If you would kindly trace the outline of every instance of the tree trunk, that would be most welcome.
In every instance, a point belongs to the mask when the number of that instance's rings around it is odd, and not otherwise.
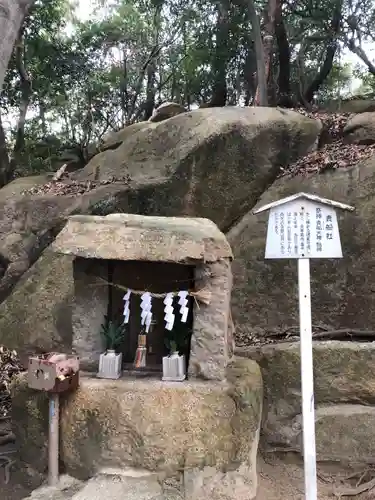
[[[228,46],[229,38],[229,11],[230,5],[228,0],[219,0],[217,7],[218,13],[216,28],[216,46],[215,55],[213,63],[213,68],[214,80],[212,98],[209,104],[210,107],[221,107],[225,106],[227,99],[227,84],[226,80],[227,74],[227,66],[229,55],[229,50]]]
[[[9,157],[7,149],[6,138],[0,115],[0,188],[7,184],[10,176],[9,172],[10,166]]]
[[[156,60],[152,60],[147,69],[147,74],[146,97],[146,102],[144,103],[144,107],[143,120],[146,121],[152,116],[153,111],[155,107],[156,77]]]
[[[150,62],[147,68],[146,100],[143,106],[143,120],[146,121],[151,117],[155,107],[155,101],[157,88],[156,83],[157,60],[159,54],[156,54],[154,58]],[[162,12],[163,2],[158,2],[155,8],[153,23],[153,45],[158,48],[160,44],[160,39],[161,23],[162,21],[161,16]]]
[[[290,79],[291,66],[290,63],[291,54],[289,42],[283,18],[282,10],[283,0],[277,0],[277,4],[275,14],[275,30],[278,52],[279,73],[278,78],[278,97],[277,102],[279,106],[286,107],[292,107],[293,104],[291,96]]]
[[[128,120],[128,80],[127,59],[126,46],[124,46],[122,51],[123,63],[123,72],[121,81],[120,86],[120,90],[121,112],[121,126],[124,127]]]
[[[0,93],[3,86],[5,76],[10,58],[12,54],[13,48],[19,32],[23,20],[29,8],[34,2],[34,0],[0,0],[0,80]]]
[[[325,58],[319,71],[304,93],[303,100],[311,104],[315,94],[320,88],[327,78],[332,69],[334,60],[338,46],[338,39],[342,14],[343,0],[338,0],[336,3],[330,27],[330,34],[328,40],[328,45]]]
[[[249,19],[252,26],[253,35],[257,64],[257,89],[254,101],[255,105],[260,106],[268,106],[267,85],[266,62],[259,19],[255,5],[254,0],[248,0],[247,4]]]
[[[24,133],[25,129],[26,118],[32,92],[32,83],[31,78],[26,69],[24,63],[24,47],[22,30],[21,30],[18,37],[15,48],[15,53],[16,67],[20,78],[21,98],[19,106],[19,114],[16,133],[16,137],[11,160],[10,163],[8,183],[12,178],[17,166],[20,162],[20,157],[24,149],[25,141]]]
[[[252,103],[256,93],[257,87],[256,78],[257,68],[257,64],[253,40],[249,39],[247,43],[247,50],[246,57],[244,63],[244,82],[245,96],[244,105],[248,106]]]
[[[269,81],[271,76],[273,48],[274,44],[275,24],[275,15],[277,7],[277,0],[268,0],[268,6],[266,16],[266,20],[265,24],[266,28],[266,33],[264,37],[263,41],[265,56],[265,71],[266,75],[267,85]]]
[[[41,126],[42,133],[44,137],[46,137],[48,133],[46,118],[46,111],[44,103],[42,99],[40,99],[39,102],[39,115]]]

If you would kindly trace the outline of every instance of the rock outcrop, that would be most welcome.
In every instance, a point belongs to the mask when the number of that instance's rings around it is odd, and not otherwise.
[[[373,220],[375,213],[375,199],[373,195],[375,187],[375,159],[371,158],[355,167],[338,169],[321,174],[306,176],[302,175],[286,176],[276,181],[262,196],[256,207],[301,191],[307,192],[349,204],[356,208],[354,213],[339,214],[339,223],[344,259],[330,260],[313,260],[311,267],[311,280],[313,315],[313,324],[331,329],[344,328],[371,329],[375,323],[375,295],[371,292],[375,278],[375,270],[372,264],[375,239]],[[267,214],[255,215],[250,211],[227,235],[235,256],[233,264],[234,286],[232,297],[232,307],[237,329],[238,341],[241,337],[250,338],[255,334],[262,337],[270,333],[279,333],[298,326],[297,280],[296,262],[288,260],[280,261],[264,260],[265,241],[267,225]]]
[[[68,256],[59,256],[47,249],[32,267],[24,274],[8,299],[0,305],[0,334],[5,345],[10,344],[19,352],[23,364],[27,367],[27,354],[49,352],[53,350],[63,350],[72,343],[71,303],[73,296],[73,284],[72,259]]]
[[[3,264],[3,276],[0,282],[0,300],[7,296],[15,284],[51,242],[70,214],[82,213],[100,215],[116,212],[125,212],[145,215],[196,216],[209,218],[225,231],[251,209],[263,192],[276,179],[281,167],[286,166],[316,147],[321,127],[320,123],[295,112],[268,108],[225,108],[199,110],[178,115],[160,123],[136,124],[106,140],[107,150],[94,157],[84,169],[72,175],[71,181],[41,186],[35,181],[36,188],[24,195],[17,195],[0,203],[0,271]],[[16,298],[11,295],[0,307],[0,343],[19,350],[24,354],[42,348],[40,341],[44,333],[34,343],[35,335],[30,336],[30,328],[9,315],[16,311],[23,295],[25,304],[29,304],[27,280],[18,284]],[[35,283],[35,303],[39,302],[41,308],[46,307],[44,294],[48,270],[40,274],[40,266],[35,266],[27,277]],[[51,317],[50,336],[43,345],[51,348],[50,338],[64,338],[66,332],[56,332],[57,319]],[[52,302],[56,296],[55,310],[58,310],[59,285],[56,280],[56,293],[48,287]],[[32,318],[35,313],[26,306],[22,317]],[[6,326],[17,325],[17,335]],[[47,323],[43,323],[43,333],[48,331]]]
[[[352,116],[348,121],[343,131],[345,141],[352,144],[370,145],[375,143],[375,112],[368,112],[364,113],[358,114]]]
[[[309,170],[294,162],[317,146],[322,123],[291,111],[264,108],[252,109],[222,108],[187,112],[161,122],[135,125],[108,138],[102,150],[85,168],[71,176],[71,184],[38,186],[33,194],[0,197],[0,286],[15,282],[52,240],[70,213],[105,214],[119,212],[164,216],[199,216],[211,219],[226,233],[234,253],[232,307],[238,345],[297,330],[298,320],[296,261],[264,261],[267,214],[253,216],[253,208],[303,190],[355,206],[357,211],[338,215],[344,259],[312,261],[313,326],[329,330],[374,330],[375,314],[373,250],[375,246],[375,157],[348,168],[336,158],[344,142],[336,141],[331,148],[321,149],[315,158],[319,163],[314,172],[314,157],[309,156]],[[190,499],[209,497],[213,492],[228,500],[241,491],[254,491],[253,458],[256,448],[260,403],[251,364],[237,362],[228,372],[228,386],[204,385],[189,391],[190,381],[179,389],[158,385],[138,386],[136,399],[130,381],[105,382],[83,379],[81,389],[63,403],[62,458],[69,472],[89,476],[105,465],[179,471]],[[375,400],[374,344],[335,342],[317,343],[314,348],[317,415],[317,447],[319,460],[357,461],[370,462],[375,450],[372,426]],[[13,293],[0,306],[0,342],[26,353],[71,346],[70,305],[72,286],[69,259],[52,256],[48,249],[16,286]],[[265,411],[263,419],[263,446],[268,449],[289,449],[301,454],[301,409],[299,348],[297,344],[253,348],[242,354],[260,363],[265,383]],[[14,415],[22,458],[44,472],[46,464],[47,402],[43,395],[32,395],[21,380],[14,387]],[[87,186],[78,196],[68,190]],[[294,163],[290,175],[284,168]],[[346,144],[347,158],[353,145]]]
[[[162,104],[157,108],[154,111],[152,115],[149,120],[151,122],[160,122],[177,115],[185,112],[187,110],[183,106],[177,103],[167,102]]]
[[[345,100],[340,99],[330,101],[324,108],[331,111],[346,113],[359,114],[367,112],[375,112],[375,101],[373,97],[369,97],[363,96],[362,97],[358,96],[358,98],[354,98]]]
[[[317,456],[319,461],[341,462],[344,466],[349,463],[372,463],[375,452],[375,436],[373,430],[373,421],[375,414],[375,344],[368,343],[327,341],[314,343],[314,387],[316,411],[316,426]],[[298,343],[286,343],[239,350],[238,354],[257,360],[261,367],[264,382],[265,400],[262,427],[262,445],[265,450],[294,451],[302,454],[301,382],[300,371],[300,347]]]

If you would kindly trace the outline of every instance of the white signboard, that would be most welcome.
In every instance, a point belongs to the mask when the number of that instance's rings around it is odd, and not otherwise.
[[[311,305],[310,276],[310,258],[342,258],[342,251],[335,209],[354,211],[353,207],[305,193],[298,193],[287,198],[265,205],[254,212],[256,214],[269,210],[269,215],[265,259],[297,259],[298,269],[301,363],[303,439],[305,478],[305,500],[317,500],[316,448],[315,441],[315,421],[313,367]]]
[[[301,198],[271,208],[269,214],[265,255],[265,259],[333,258],[342,258],[342,251],[335,207]]]

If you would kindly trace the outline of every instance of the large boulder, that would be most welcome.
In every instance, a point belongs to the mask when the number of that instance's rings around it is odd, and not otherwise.
[[[138,122],[128,126],[118,131],[109,133],[104,137],[102,142],[98,148],[97,153],[112,149],[116,149],[130,136],[134,133],[152,126],[153,125],[149,122],[142,121],[144,122]]]
[[[222,229],[227,229],[252,206],[264,190],[276,177],[281,167],[286,166],[315,147],[321,128],[320,122],[307,118],[297,112],[268,108],[228,108],[197,110],[182,114],[129,134],[117,149],[106,151],[94,157],[85,168],[76,175],[77,179],[103,179],[122,176],[126,173],[131,177],[133,187],[127,197],[127,212],[145,215],[157,215],[176,216],[181,215],[206,217],[212,220]]]
[[[61,415],[61,462],[66,471],[73,476],[84,479],[92,476],[103,468],[131,468],[159,472],[166,478],[181,478],[185,487],[185,497],[193,500],[205,497],[215,500],[250,500],[255,497],[257,481],[256,476],[256,461],[262,405],[262,381],[259,367],[255,362],[235,357],[228,369],[228,382],[219,383],[186,381],[180,384],[167,383],[155,380],[133,380],[124,378],[114,381],[82,377],[79,390],[63,400]],[[48,399],[41,393],[35,393],[27,388],[25,377],[20,376],[13,384],[13,422],[21,459],[32,468],[45,472],[47,465]]]
[[[115,208],[121,209],[121,202],[117,200],[116,195],[128,189],[128,185],[120,184],[98,185],[95,189],[91,189],[90,185],[79,187],[81,191],[77,193],[69,191],[62,195],[58,192],[64,184],[47,184],[57,188],[57,192],[33,195],[29,194],[11,196],[5,195],[2,199],[2,190],[0,190],[0,303],[6,298],[18,280],[38,258],[43,251],[53,240],[64,224],[67,217],[74,213],[85,213],[109,203]],[[39,185],[34,183],[32,187],[39,189]],[[9,195],[10,185],[5,188]],[[0,331],[0,345],[2,341],[1,336],[4,333]]]
[[[157,108],[154,111],[152,115],[149,120],[151,122],[159,122],[173,117],[177,115],[185,112],[186,110],[183,106],[177,103],[167,102],[162,104]]]
[[[375,410],[372,406],[375,400],[375,343],[326,341],[314,343],[314,388],[316,411],[316,432],[318,460],[371,463],[375,452],[375,439],[373,429],[373,420],[375,416]],[[264,383],[264,407],[262,423],[262,445],[266,450],[295,451],[302,454],[301,382],[300,372],[301,368],[300,348],[299,343],[285,343],[244,349],[238,349],[237,353],[257,361],[261,366]]]
[[[54,174],[52,173],[45,173],[47,174],[36,175],[18,178],[9,183],[0,189],[0,203],[2,203],[9,199],[13,199],[23,194],[23,192],[28,190],[37,186],[43,185],[51,180]]]
[[[0,301],[7,297],[19,278],[25,273],[54,238],[70,214],[83,214],[105,215],[116,212],[125,212],[146,215],[179,216],[199,216],[211,219],[223,230],[227,230],[251,208],[262,193],[276,178],[281,167],[286,166],[316,146],[321,126],[320,122],[307,118],[296,112],[267,108],[251,109],[226,108],[199,110],[179,115],[159,123],[136,124],[119,132],[105,143],[108,150],[99,154],[80,172],[73,175],[74,180],[47,184],[26,195],[5,196],[3,202],[0,194]],[[9,329],[0,327],[0,342],[27,352],[35,346],[25,326],[21,325],[16,344]],[[38,275],[40,267],[35,267],[31,273],[36,273],[35,282],[44,283]],[[5,305],[2,311],[7,315],[14,309]],[[10,324],[15,320],[7,318],[3,324]],[[34,312],[25,309],[25,315],[31,316]],[[54,333],[55,323],[50,323],[50,330]],[[26,289],[21,286],[18,291],[20,295]],[[35,348],[41,347],[38,340]]]
[[[22,277],[11,294],[0,306],[0,342],[12,349],[16,349],[20,354],[22,363],[27,367],[27,356],[36,353],[48,352],[52,350],[63,350],[72,345],[71,303],[74,291],[72,269],[72,257],[58,255],[47,249],[37,261]]]
[[[324,109],[334,112],[347,113],[359,114],[367,112],[375,112],[375,101],[373,98],[364,96],[352,99],[342,100],[333,100],[324,106]]]
[[[352,116],[348,121],[346,125],[343,130],[344,139],[347,143],[363,145],[370,145],[375,143],[375,112],[367,112]]]
[[[375,245],[375,227],[373,223],[375,215],[375,157],[350,168],[343,168],[321,174],[288,176],[278,179],[261,197],[256,207],[302,191],[315,194],[352,205],[357,209],[352,213],[339,213],[339,223],[344,259],[331,259],[313,260],[311,264],[311,277],[313,324],[331,329],[375,329],[375,296],[372,292],[375,279],[375,269],[373,263],[373,249]],[[237,343],[246,342],[254,335],[265,336],[270,333],[289,332],[298,325],[297,265],[295,260],[265,260],[264,256],[268,214],[253,215],[250,211],[227,235],[235,256],[233,264],[234,286],[232,296],[232,308],[236,325]]]

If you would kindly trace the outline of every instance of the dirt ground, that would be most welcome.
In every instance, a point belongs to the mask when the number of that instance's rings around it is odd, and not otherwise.
[[[255,500],[304,500],[304,491],[303,468],[301,465],[290,463],[273,458],[271,463],[267,457],[267,462],[261,457],[259,457],[258,464],[258,473],[259,483],[258,494]],[[318,472],[319,481],[318,488],[318,500],[335,500],[339,499],[344,500],[375,500],[375,488],[360,495],[352,496],[338,496],[333,494],[333,489],[335,484],[339,484],[341,478],[347,477],[349,475],[348,471],[338,472],[319,467]],[[3,472],[0,468],[0,500],[21,500],[30,494],[32,487],[20,483],[25,479],[20,477],[20,473],[16,471],[12,472],[10,483],[5,485]],[[360,473],[354,482],[362,478]],[[347,482],[345,486],[350,486]]]
[[[289,463],[276,458],[271,461],[267,458],[267,462],[261,457],[258,458],[258,476],[259,484],[257,500],[304,500],[304,476],[302,464]],[[357,495],[344,495],[340,496],[340,491],[351,489],[357,489],[357,485],[362,484],[368,480],[373,478],[375,474],[373,469],[365,469],[361,468],[357,471],[341,470],[337,469],[337,467],[319,466],[317,471],[318,475],[318,500],[335,500],[339,499],[343,500],[347,499],[366,500],[375,500],[375,482],[374,488]],[[369,479],[364,476],[370,474]]]
[[[277,460],[272,463],[266,463],[260,456],[258,464],[258,474],[259,486],[257,500],[304,500],[304,487],[303,468],[297,465],[291,464],[287,464]],[[318,492],[319,494],[319,500],[333,499],[334,497],[330,494],[333,488],[319,480]]]

